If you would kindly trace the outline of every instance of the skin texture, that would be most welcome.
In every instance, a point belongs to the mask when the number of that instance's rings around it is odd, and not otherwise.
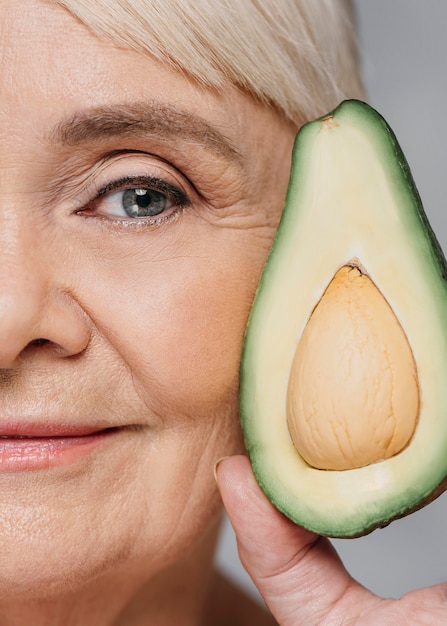
[[[403,624],[430,626],[445,624],[447,620],[447,584],[442,584],[408,593],[399,600],[383,599],[376,596],[362,586],[349,575],[329,541],[293,524],[276,510],[260,490],[253,476],[248,459],[244,455],[221,460],[216,471],[225,506],[238,539],[239,554],[244,565],[258,587],[280,626],[298,626],[302,624],[325,626],[392,626]]]
[[[221,95],[207,92],[152,59],[98,39],[60,7],[40,0],[2,0],[0,16],[0,367],[0,413],[3,424],[85,425],[116,429],[114,434],[81,458],[46,469],[0,472],[0,621],[2,625],[102,624],[199,624],[201,619],[222,503],[212,475],[215,459],[242,450],[237,415],[237,380],[242,337],[256,285],[275,232],[286,190],[294,130],[277,115],[229,85]],[[114,181],[131,176],[140,178],[124,188],[144,187],[148,176],[164,182],[152,184],[171,199],[155,222],[120,215],[122,197],[117,189],[96,196]],[[122,134],[130,115],[147,111],[146,127]],[[105,129],[104,108],[120,118]]]
[[[86,454],[54,466],[0,471],[0,623],[4,626],[193,626],[223,623],[233,625],[274,623],[213,576],[212,559],[222,505],[211,472],[217,458],[242,450],[237,420],[237,375],[243,332],[258,279],[274,235],[286,189],[294,128],[229,85],[224,94],[207,93],[153,60],[100,41],[64,11],[43,0],[2,0],[0,15],[0,428],[17,423],[53,428],[68,425],[117,429]],[[444,586],[410,595],[400,603],[377,599],[349,578],[327,543],[296,527],[280,516],[258,491],[245,458],[237,456],[220,463],[217,476],[239,542],[242,558],[280,624],[434,624],[447,622]],[[121,202],[109,194],[111,182],[131,176],[156,179],[159,192],[170,188],[171,203],[163,220],[124,219],[116,214]],[[120,109],[109,129],[122,130],[138,103],[150,112],[148,128],[112,137],[105,132],[103,107]]]

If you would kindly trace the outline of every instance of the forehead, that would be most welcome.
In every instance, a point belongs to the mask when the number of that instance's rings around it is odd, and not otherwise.
[[[31,127],[51,127],[56,120],[76,114],[80,110],[107,106],[125,102],[160,102],[183,108],[213,122],[231,123],[235,101],[238,97],[236,90],[230,87],[231,98],[218,97],[209,91],[201,89],[174,70],[147,55],[128,49],[119,48],[111,43],[96,36],[67,11],[51,2],[40,0],[2,0],[0,19],[0,114],[1,128],[10,130],[11,122],[19,118]]]
[[[5,194],[30,185],[33,179],[39,187],[45,188],[49,174],[55,179],[65,169],[65,159],[83,159],[92,148],[101,150],[110,111],[119,136],[137,110],[137,121],[132,139],[126,147],[153,152],[171,162],[180,155],[181,164],[200,163],[201,170],[234,167],[241,175],[235,188],[264,188],[283,168],[287,172],[295,129],[276,111],[259,103],[230,83],[219,91],[203,88],[171,67],[156,60],[148,54],[118,47],[109,41],[96,36],[65,9],[45,0],[0,0],[0,194]],[[97,142],[78,150],[80,138],[87,135]],[[135,129],[147,131],[147,142],[142,136],[137,146]],[[108,150],[123,148],[116,141],[109,141]],[[150,110],[146,116],[141,114],[146,102]],[[64,139],[64,147],[55,139]]]

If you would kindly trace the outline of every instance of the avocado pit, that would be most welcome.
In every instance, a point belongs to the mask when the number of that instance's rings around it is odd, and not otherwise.
[[[346,470],[367,466],[389,458],[401,452],[410,442],[417,426],[420,401],[416,364],[406,334],[388,302],[356,259],[339,268],[309,318],[297,347],[290,373],[286,403],[288,428],[296,450],[311,467],[327,470]]]

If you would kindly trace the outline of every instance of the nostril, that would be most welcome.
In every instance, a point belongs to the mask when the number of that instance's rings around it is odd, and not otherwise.
[[[27,345],[32,346],[38,346],[46,344],[50,342],[51,341],[45,338],[39,338],[32,341]]]

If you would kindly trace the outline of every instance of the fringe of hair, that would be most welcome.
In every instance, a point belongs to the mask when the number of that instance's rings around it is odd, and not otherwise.
[[[345,98],[363,97],[356,38],[354,14],[351,0],[114,0],[56,0],[98,35],[110,39],[117,45],[148,53],[209,88],[223,89],[228,80],[263,102],[277,108],[298,127],[306,120],[325,114]]]

